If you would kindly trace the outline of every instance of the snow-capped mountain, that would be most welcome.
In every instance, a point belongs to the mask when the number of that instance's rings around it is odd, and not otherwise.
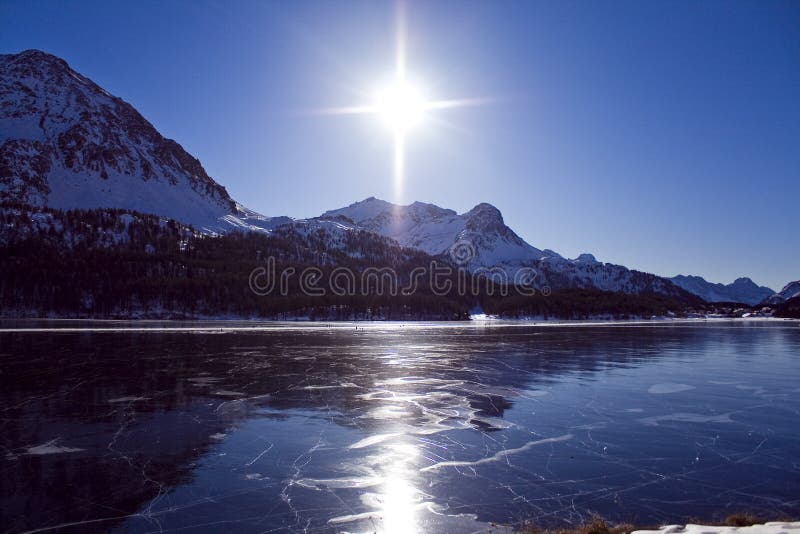
[[[223,186],[210,178],[198,160],[186,152],[177,142],[165,138],[127,102],[110,94],[93,82],[75,71],[62,59],[37,50],[29,50],[17,54],[0,56],[0,199],[64,209],[75,208],[121,208],[170,217],[209,231],[223,231],[232,227],[259,228],[272,226],[277,222],[244,208],[233,201]]]
[[[800,279],[789,283],[779,292],[773,294],[764,299],[762,303],[772,305],[779,304],[796,297],[800,297]]]
[[[532,285],[557,289],[580,287],[639,294],[653,293],[682,298],[688,295],[665,278],[632,270],[622,266],[599,262],[590,254],[583,254],[575,259],[567,259],[549,249],[539,249],[527,243],[505,224],[499,210],[490,204],[482,203],[462,214],[431,204],[416,202],[405,207],[371,197],[347,207],[326,212],[321,218],[336,218],[351,222],[356,226],[394,239],[404,246],[419,249],[432,255],[444,255],[473,272],[483,269],[499,268],[505,275],[505,280],[512,283],[522,267],[532,269],[537,273]]]
[[[529,264],[533,261],[557,254],[551,251],[542,251],[528,244],[504,224],[500,210],[489,204],[483,203],[462,214],[432,204],[417,202],[404,206],[371,197],[346,207],[323,213],[322,218],[345,217],[359,227],[391,238],[404,246],[418,249],[432,255],[444,254],[452,251],[455,261],[466,263],[473,267],[489,267],[501,265]]]
[[[324,236],[330,249],[344,249],[351,241],[349,232],[368,231],[434,256],[442,255],[474,272],[481,269],[495,269],[506,274],[511,282],[523,267],[536,271],[535,285],[555,289],[575,287],[634,293],[654,293],[682,298],[695,298],[667,279],[616,265],[599,262],[589,253],[570,260],[548,249],[539,249],[527,243],[505,224],[498,208],[484,202],[463,214],[420,201],[403,207],[373,197],[309,220],[264,216],[235,202],[223,187],[207,174],[200,162],[174,141],[165,138],[130,105],[70,68],[64,60],[40,51],[30,50],[15,55],[0,55],[0,199],[59,209],[88,208],[115,208],[172,218],[206,233],[236,230],[271,232],[279,227],[303,236]]]
[[[670,279],[673,283],[708,302],[737,302],[752,305],[756,305],[776,292],[765,286],[759,286],[747,277],[738,278],[731,284],[712,283],[699,276],[678,275]]]
[[[596,289],[634,294],[652,293],[687,300],[695,299],[696,297],[677,286],[668,279],[660,276],[631,269],[621,265],[597,261],[592,254],[582,254],[575,259],[566,259],[558,257],[547,257],[533,265],[539,274],[539,282],[553,289],[578,288]]]

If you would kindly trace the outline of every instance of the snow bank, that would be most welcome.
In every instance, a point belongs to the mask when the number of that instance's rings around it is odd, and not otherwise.
[[[800,521],[796,522],[770,522],[763,524],[744,527],[716,526],[708,526],[692,524],[683,525],[668,525],[656,530],[641,530],[635,531],[631,534],[800,534]]]

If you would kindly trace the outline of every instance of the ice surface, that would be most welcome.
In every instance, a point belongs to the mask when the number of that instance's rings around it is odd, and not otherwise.
[[[1,437],[6,484],[0,486],[0,504],[13,532],[70,525],[76,530],[97,528],[120,531],[355,532],[490,532],[508,530],[520,519],[555,527],[579,525],[598,513],[613,522],[635,519],[638,524],[676,524],[688,517],[714,518],[745,510],[758,510],[775,518],[797,512],[797,430],[800,333],[796,323],[771,321],[747,324],[735,321],[594,324],[446,323],[340,325],[232,322],[37,322],[13,321],[0,328],[0,361],[6,380],[0,394],[4,425]],[[86,497],[62,507],[65,494],[48,492],[55,485]],[[30,515],[25,512],[26,499],[49,513]]]

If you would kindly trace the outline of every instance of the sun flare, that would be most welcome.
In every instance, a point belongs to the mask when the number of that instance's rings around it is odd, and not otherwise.
[[[396,82],[390,85],[381,88],[375,92],[374,103],[375,112],[382,121],[395,132],[402,133],[420,124],[424,119],[426,107],[426,102],[422,92],[417,86],[404,82]]]
[[[391,81],[372,93],[372,100],[345,106],[320,109],[313,112],[328,115],[372,115],[382,122],[393,135],[393,155],[392,170],[395,192],[394,201],[401,203],[406,170],[405,151],[410,131],[416,129],[429,118],[439,111],[470,106],[483,105],[491,99],[484,98],[436,99],[423,91],[421,87],[409,81],[414,79],[407,75],[407,40],[405,6],[404,0],[397,0],[396,8],[395,61]],[[428,121],[433,125],[441,123],[441,119]],[[354,91],[363,95],[363,90],[359,89]]]

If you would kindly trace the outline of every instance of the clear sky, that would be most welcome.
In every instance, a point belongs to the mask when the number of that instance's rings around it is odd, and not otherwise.
[[[698,274],[718,283],[744,275],[776,289],[800,275],[800,1],[656,1],[566,2],[437,0],[408,3],[408,70],[433,98],[490,97],[492,105],[440,111],[408,135],[406,180],[401,201],[428,201],[463,212],[482,201],[501,209],[508,224],[532,245],[570,256],[589,251],[600,259],[663,275]],[[307,110],[360,103],[377,81],[392,73],[394,57],[394,5],[375,1],[138,2],[0,1],[0,50],[5,54],[35,47],[65,58],[72,67],[132,104],[166,136],[178,140],[239,202],[268,215],[313,216],[370,196],[393,200],[391,134],[373,116],[319,116]]]

